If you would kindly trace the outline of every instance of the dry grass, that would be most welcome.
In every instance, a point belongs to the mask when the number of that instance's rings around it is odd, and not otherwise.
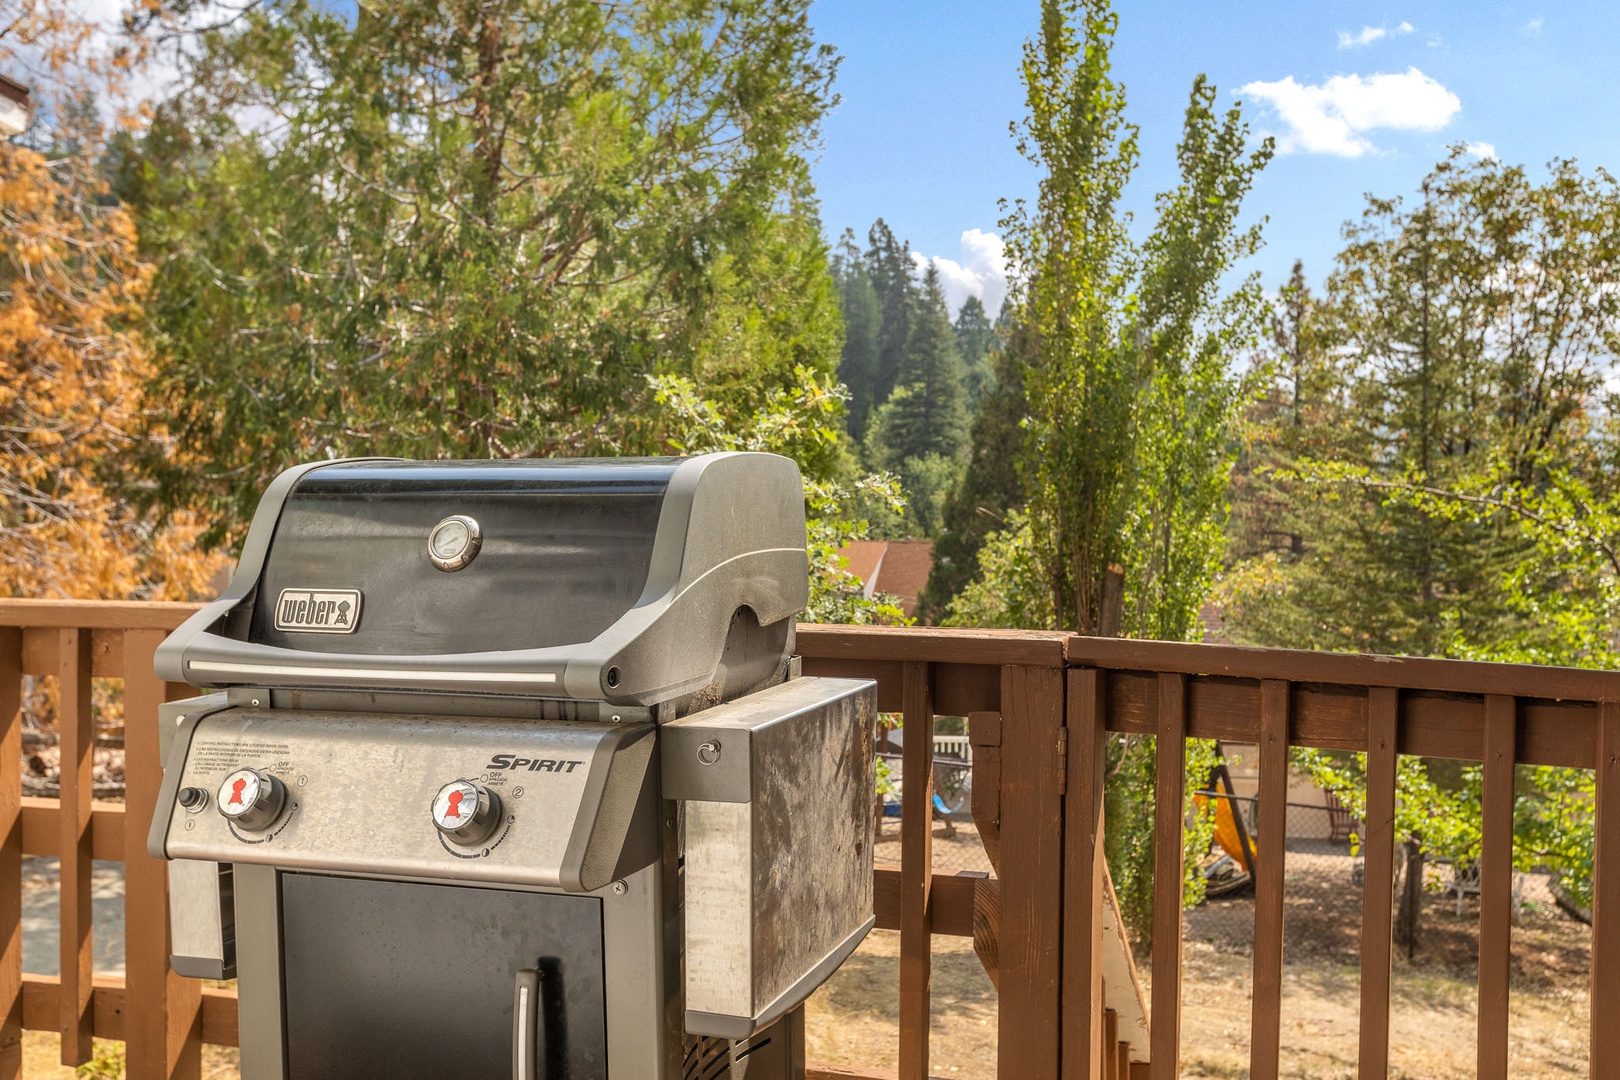
[[[123,1075],[123,1070],[112,1063],[122,1061],[122,1043],[107,1040],[95,1039],[98,1061],[103,1067],[86,1066],[83,1074],[60,1064],[60,1037],[53,1033],[26,1031],[23,1038],[23,1075],[31,1080],[76,1080],[81,1077],[91,1080],[110,1080]],[[202,1056],[201,1080],[239,1080],[238,1053],[234,1048],[204,1046]]]
[[[1473,980],[1398,963],[1393,975],[1391,1007],[1391,1077],[1415,1080],[1462,1080],[1476,1075],[1477,987]],[[1355,1076],[1358,1034],[1359,970],[1353,966],[1313,963],[1284,966],[1281,1074],[1291,1080],[1346,1080]],[[1185,952],[1183,988],[1183,1077],[1234,1078],[1247,1077],[1252,960],[1189,942]],[[1587,1076],[1588,1007],[1586,986],[1576,981],[1558,989],[1541,982],[1515,985],[1510,1001],[1510,1074],[1518,1080]]]
[[[886,1071],[897,1069],[899,932],[874,930],[861,947],[809,1001],[807,1015],[807,1058],[813,1061]],[[943,1077],[994,1077],[996,1069],[997,1039],[997,996],[968,939],[936,937],[933,944],[930,1074]]]

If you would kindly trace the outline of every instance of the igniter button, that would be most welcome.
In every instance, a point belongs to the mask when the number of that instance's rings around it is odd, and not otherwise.
[[[445,784],[434,798],[431,809],[434,825],[449,840],[462,846],[476,846],[488,838],[498,824],[501,812],[501,803],[498,795],[484,787],[464,779]]]
[[[256,831],[267,828],[279,817],[286,802],[286,787],[276,776],[260,770],[239,769],[225,778],[217,794],[217,804],[220,813],[242,829]]]
[[[177,802],[185,810],[192,813],[199,812],[205,808],[209,800],[208,792],[201,787],[183,787],[177,794]]]

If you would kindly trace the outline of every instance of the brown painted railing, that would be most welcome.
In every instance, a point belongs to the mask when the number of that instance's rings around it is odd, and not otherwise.
[[[942,934],[969,937],[998,987],[998,1075],[1009,1080],[1168,1078],[1178,1075],[1181,923],[1179,884],[1155,894],[1151,1035],[1145,1027],[1102,856],[1104,755],[1110,732],[1158,735],[1157,880],[1180,883],[1184,738],[1217,738],[1260,744],[1260,818],[1282,820],[1289,745],[1369,751],[1360,1024],[1360,1077],[1387,1076],[1396,754],[1417,754],[1485,762],[1480,975],[1479,1076],[1507,1077],[1508,963],[1514,763],[1597,769],[1597,872],[1594,908],[1591,1075],[1620,1080],[1620,675],[1618,673],[1090,639],[1058,634],[805,626],[798,637],[807,672],[877,678],[881,707],[906,717],[904,776],[930,777],[934,716],[968,716],[974,753],[972,810],[995,873],[989,877],[933,874],[929,799],[905,798],[901,865],[877,871],[877,925],[900,931],[899,1058],[901,1080],[929,1076],[931,941]],[[0,878],[0,1079],[20,1075],[22,1029],[59,1031],[66,1063],[85,1059],[91,1034],[126,1040],[130,1078],[197,1076],[201,1043],[236,1043],[235,999],[167,971],[166,866],[145,856],[143,843],[160,776],[155,718],[158,701],[190,693],[151,676],[152,649],[193,608],[181,605],[0,600],[0,756]],[[1282,957],[1282,830],[1262,830],[1258,855],[1251,1076],[1278,1076]],[[60,688],[61,800],[21,797],[19,687],[24,674],[54,675]],[[61,978],[21,974],[21,856],[61,857]],[[127,802],[124,806],[90,801],[91,676],[125,680]],[[126,859],[126,979],[91,977],[90,859]],[[868,1075],[823,1066],[813,1077]]]

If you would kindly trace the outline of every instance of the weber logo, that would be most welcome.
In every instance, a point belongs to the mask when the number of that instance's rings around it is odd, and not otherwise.
[[[278,630],[317,633],[345,634],[354,632],[358,624],[361,610],[361,593],[357,590],[330,590],[284,589],[279,596],[276,607],[275,625]]]

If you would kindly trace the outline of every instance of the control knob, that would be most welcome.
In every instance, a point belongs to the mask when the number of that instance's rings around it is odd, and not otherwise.
[[[498,795],[485,787],[463,779],[445,784],[433,799],[431,810],[434,824],[446,838],[462,846],[475,846],[482,843],[494,832],[501,816],[501,803]]]
[[[287,789],[280,779],[265,771],[245,768],[236,770],[226,777],[219,789],[216,802],[220,813],[240,828],[250,831],[260,831],[270,826],[280,815],[286,803]]]

